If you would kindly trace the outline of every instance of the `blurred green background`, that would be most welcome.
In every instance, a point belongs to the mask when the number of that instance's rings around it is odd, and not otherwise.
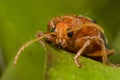
[[[45,32],[47,28],[47,23],[48,21],[56,16],[67,14],[70,14],[83,15],[97,20],[97,23],[103,27],[105,31],[105,34],[108,39],[110,47],[115,49],[115,54],[109,58],[114,63],[120,63],[120,57],[119,59],[120,53],[120,5],[120,1],[118,0],[0,0],[0,70],[1,78],[3,75],[3,79],[3,80],[7,80],[7,78],[4,78],[4,75],[6,75],[10,73],[9,71],[13,71],[13,73],[17,73],[13,70],[10,70],[15,55],[20,46],[27,41],[32,39],[35,38],[37,31],[43,31]],[[31,75],[34,73],[38,75],[41,75],[39,74],[43,71],[39,71],[40,67],[45,67],[40,65],[40,64],[44,64],[44,54],[40,54],[40,52],[44,52],[44,50],[39,50],[43,48],[38,44],[40,43],[36,43],[36,44],[26,50],[27,53],[20,56],[21,57],[20,62],[21,60],[21,64],[17,65],[22,69],[17,69],[19,74],[24,75],[21,70],[28,69],[26,73],[27,76],[27,72],[30,73],[29,77],[33,80],[40,80],[39,78],[35,79],[35,78],[32,79]],[[41,60],[42,57],[43,63],[38,62]],[[23,80],[27,78],[28,77],[23,77],[25,78],[20,78]],[[16,80],[12,78],[10,79],[9,77],[9,80]],[[37,74],[34,69],[38,70]]]

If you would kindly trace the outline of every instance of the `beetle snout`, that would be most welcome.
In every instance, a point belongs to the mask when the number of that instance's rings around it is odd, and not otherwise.
[[[62,48],[62,44],[60,42],[57,46],[58,48]]]
[[[65,39],[61,39],[61,40],[56,41],[56,43],[59,49],[60,48],[64,48],[68,45],[67,44]]]
[[[58,40],[57,38],[56,43],[58,48],[62,48],[63,44],[61,43],[63,42],[62,39],[60,39]]]

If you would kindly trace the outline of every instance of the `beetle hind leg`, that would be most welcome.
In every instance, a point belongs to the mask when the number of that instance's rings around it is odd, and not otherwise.
[[[115,67],[120,67],[120,64],[113,64],[109,61],[107,57],[108,55],[106,54],[111,54],[115,51],[113,50],[106,51],[106,49],[104,45],[103,40],[101,46],[102,56],[102,60],[104,64]]]
[[[79,57],[83,52],[86,48],[86,47],[90,45],[90,40],[87,40],[84,44],[83,46],[77,53],[74,57],[75,64],[79,67],[82,67],[83,66],[81,62],[79,61]]]
[[[102,41],[101,48],[102,56],[102,60],[103,64],[111,65],[109,64],[111,64],[108,59],[106,51],[106,49],[102,40],[100,41]]]

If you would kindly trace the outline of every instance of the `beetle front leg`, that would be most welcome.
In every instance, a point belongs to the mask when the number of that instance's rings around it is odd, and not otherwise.
[[[41,32],[43,31],[38,31],[36,37],[40,37],[46,34],[47,33]]]
[[[36,38],[37,37],[38,38],[45,35],[47,33],[45,33],[41,31],[37,32]],[[39,40],[39,41],[42,45],[43,46],[45,47],[44,40],[40,39],[42,40]]]
[[[41,31],[40,30],[37,34],[37,37],[41,37],[45,35],[49,35],[47,36],[45,36],[44,40],[46,41],[44,42],[50,43],[51,42],[55,42],[56,38],[55,39],[55,34],[47,33],[45,33]],[[40,39],[40,41],[41,41],[41,40]]]
[[[82,65],[80,61],[79,62],[79,57],[83,52],[86,48],[86,47],[90,45],[90,40],[87,40],[84,44],[83,46],[77,53],[74,57],[75,64],[79,67],[82,67]]]

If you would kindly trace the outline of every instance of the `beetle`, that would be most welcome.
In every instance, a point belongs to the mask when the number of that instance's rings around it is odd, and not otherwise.
[[[82,67],[82,64],[79,59],[79,55],[80,57],[81,55],[95,59],[95,58],[98,59],[102,60],[103,63],[112,66],[110,65],[114,66],[114,64],[110,63],[109,59],[108,61],[108,56],[112,54],[113,54],[114,50],[113,49],[109,50],[107,46],[108,46],[107,40],[106,39],[104,35],[104,31],[101,26],[98,25],[96,21],[84,16],[78,15],[65,15],[61,16],[58,16],[48,22],[47,32],[38,32],[37,37],[36,39],[29,41],[22,46],[18,51],[14,61],[14,64],[16,64],[18,57],[23,50],[31,44],[44,38],[46,38],[46,40],[52,43],[57,47],[65,50],[68,51],[75,53],[74,60],[75,64],[79,67]]]

